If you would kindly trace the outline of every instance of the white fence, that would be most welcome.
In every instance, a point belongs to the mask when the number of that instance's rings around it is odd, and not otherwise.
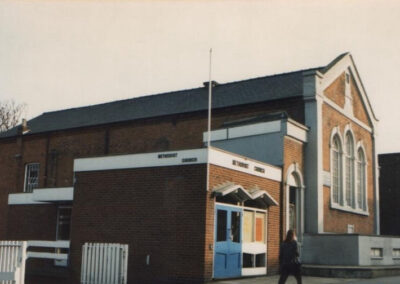
[[[70,245],[68,241],[0,241],[0,284],[24,284],[26,259],[31,258],[36,258],[60,260],[68,261],[68,254],[64,253],[34,252],[27,251],[28,247],[34,247],[62,249],[68,249]]]
[[[58,249],[69,249],[70,245],[70,241],[27,241],[27,246],[30,247],[53,248]],[[42,252],[36,252],[38,251],[32,252],[28,251],[27,254],[27,258],[53,259],[56,260],[63,260],[67,261],[68,259],[68,253],[62,253],[54,252],[56,253]]]
[[[128,249],[128,245],[118,244],[94,243],[86,243],[83,245],[82,254],[81,279],[81,284],[126,284],[127,282]]]
[[[26,254],[27,242],[21,241],[0,241],[0,284],[24,284],[25,272],[25,266]]]

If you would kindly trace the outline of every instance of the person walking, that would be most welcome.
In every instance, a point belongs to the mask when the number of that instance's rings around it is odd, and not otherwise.
[[[279,284],[284,284],[286,281],[289,275],[293,275],[296,279],[298,284],[302,284],[301,273],[301,265],[299,261],[299,254],[297,242],[295,238],[295,233],[291,228],[287,233],[286,238],[282,244],[281,244],[279,257],[280,267],[280,273]]]

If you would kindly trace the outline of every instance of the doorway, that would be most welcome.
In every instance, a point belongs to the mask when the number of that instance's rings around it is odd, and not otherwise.
[[[239,208],[221,205],[216,205],[216,224],[215,230],[216,234],[214,262],[214,278],[229,278],[241,276],[242,260],[241,261],[242,243],[242,238],[241,234],[242,228],[242,209]]]
[[[295,232],[299,242],[303,241],[302,240],[302,236],[304,231],[304,186],[302,180],[302,176],[296,164],[294,164],[288,169],[288,173],[286,183],[286,231],[292,228]]]

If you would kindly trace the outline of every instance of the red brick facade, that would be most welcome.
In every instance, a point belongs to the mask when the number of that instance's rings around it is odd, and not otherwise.
[[[233,182],[241,185],[245,188],[250,188],[257,186],[261,189],[267,191],[275,200],[280,201],[281,183],[276,181],[271,180],[224,168],[217,166],[211,165],[210,178],[210,188],[212,188],[227,181]],[[280,221],[280,206],[272,206],[268,208],[267,217],[267,267],[268,273],[273,274],[278,271],[278,266],[280,237],[279,232],[281,229],[279,219]],[[214,222],[214,218],[207,220],[207,233],[206,238],[208,243],[205,245],[208,247],[213,244]],[[207,206],[208,212],[214,211],[214,199],[212,196],[210,190]],[[212,251],[206,249],[206,256],[208,260],[212,260]],[[211,271],[211,262],[209,268]],[[208,213],[207,216],[212,216]]]
[[[211,190],[206,191],[206,164],[200,165],[162,167],[92,172],[77,172],[76,177],[74,207],[72,221],[71,265],[75,281],[80,276],[81,246],[86,242],[115,242],[129,244],[129,283],[149,283],[172,282],[193,283],[211,279],[213,274],[214,216],[214,197]],[[257,186],[268,191],[275,199],[279,199],[281,183],[217,166],[210,165],[210,188],[227,181],[235,182],[247,188]],[[272,206],[268,211],[267,229],[268,233],[268,270],[272,273],[277,271],[279,247],[279,206]],[[145,263],[146,255],[150,255],[150,266]]]
[[[323,141],[323,170],[330,173],[331,161],[331,135],[336,126],[342,138],[344,137],[346,125],[352,129],[355,143],[361,141],[364,146],[367,164],[367,180],[366,187],[367,191],[369,216],[351,213],[331,208],[331,196],[330,187],[324,185],[324,192],[323,196],[324,202],[324,232],[346,233],[348,224],[354,225],[354,232],[362,234],[373,234],[374,230],[374,210],[375,206],[374,201],[375,195],[374,193],[375,189],[373,169],[373,134],[350,119],[337,110],[325,103],[322,107]],[[369,127],[369,123],[366,119],[366,111],[364,107],[361,103],[361,99],[360,94],[354,86],[354,80],[351,80],[352,84],[351,90],[353,101],[353,110],[355,117],[359,119]],[[340,80],[336,80],[328,89],[332,89],[344,91],[344,86],[345,82],[343,73]],[[338,93],[337,96],[344,98],[345,93]]]
[[[76,173],[74,208],[72,217],[71,254],[71,267],[76,278],[80,276],[81,248],[85,242],[113,242],[129,244],[129,260],[128,275],[129,283],[154,283],[170,281],[174,283],[181,281],[202,281],[204,277],[210,277],[209,272],[205,273],[205,225],[207,196],[206,187],[206,165],[164,167]],[[146,265],[146,255],[150,255],[150,264]]]
[[[286,213],[288,209],[286,199],[287,201],[287,190],[285,187],[285,183],[289,173],[288,171],[290,166],[296,165],[298,173],[302,175],[302,179],[305,173],[304,168],[304,145],[302,142],[289,137],[284,137],[284,159],[283,172],[282,177],[283,175],[283,184],[284,190],[282,190],[280,204],[282,204],[282,212],[281,216],[282,224],[281,236],[282,240],[286,237],[286,230],[287,226],[286,222],[287,218]]]

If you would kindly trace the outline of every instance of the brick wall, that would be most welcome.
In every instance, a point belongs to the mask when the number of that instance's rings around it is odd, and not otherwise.
[[[129,244],[129,283],[147,283],[172,282],[193,283],[211,279],[213,272],[214,216],[214,198],[211,191],[206,192],[206,165],[179,166],[76,173],[77,178],[72,221],[72,229],[71,260],[73,272],[77,280],[81,258],[81,247],[84,242],[116,242]],[[268,191],[275,199],[279,201],[280,183],[262,178],[212,165],[210,169],[210,189],[221,182],[230,181],[240,184],[246,188],[257,186]],[[268,233],[268,271],[272,274],[277,272],[279,248],[279,206],[273,206],[268,211],[267,229]],[[145,263],[146,254],[150,254],[151,263],[148,267]]]
[[[80,276],[81,248],[85,242],[115,242],[129,244],[129,260],[128,277],[129,283],[152,283],[167,282],[176,283],[180,281],[193,283],[203,280],[205,273],[205,259],[204,255],[205,241],[206,192],[205,188],[206,178],[206,166],[202,165],[180,166],[134,169],[76,173],[75,197],[72,217],[71,238],[72,242],[71,253],[72,270],[76,277]],[[146,265],[146,255],[150,255],[150,265]]]
[[[335,103],[339,106],[343,108],[344,108],[345,102],[345,73],[342,73],[334,82],[324,90],[324,95]]]
[[[17,144],[11,141],[7,143],[3,143],[0,147],[0,172],[2,172],[0,180],[0,231],[0,239],[6,239],[7,228],[8,218],[8,195],[10,191],[15,190],[15,185],[18,178],[16,174],[17,172],[17,163],[18,157],[14,157],[18,152]]]
[[[17,139],[13,138],[0,139],[1,148],[5,145],[11,144],[11,148],[7,147],[1,152],[2,158],[10,160],[6,164],[0,165],[6,175],[16,175],[14,167],[12,173],[10,167],[17,166],[18,182],[7,182],[8,189],[0,188],[2,190],[20,192],[23,184],[23,164],[32,161],[40,162],[41,166],[40,176],[40,187],[59,187],[72,185],[72,167],[74,158],[108,155],[141,153],[199,148],[203,146],[203,134],[207,126],[207,112],[196,112],[192,113],[140,120],[71,130],[58,131],[42,134],[21,136]],[[304,104],[300,98],[284,100],[213,110],[213,128],[218,128],[224,122],[269,112],[285,110],[297,121],[304,122]],[[20,162],[13,161],[15,153],[20,155]]]
[[[8,193],[23,192],[25,164],[31,162],[40,162],[40,174],[39,187],[57,187],[72,186],[73,174],[73,160],[82,157],[153,152],[158,151],[177,150],[199,148],[203,146],[202,137],[207,125],[207,112],[196,112],[194,113],[184,114],[92,127],[39,134],[0,139],[0,171],[2,175],[0,182],[0,216],[5,216],[0,219],[0,237],[6,235],[8,207]],[[213,110],[213,128],[217,128],[224,122],[268,112],[286,110],[296,121],[304,122],[304,104],[300,98],[294,98],[285,100]]]
[[[344,130],[346,125],[350,124],[354,134],[354,139],[356,143],[361,140],[363,143],[366,151],[367,169],[367,200],[369,212],[369,216],[362,215],[340,211],[330,207],[330,187],[324,186],[323,192],[324,206],[324,232],[332,232],[343,233],[347,232],[347,224],[354,224],[354,230],[356,233],[367,234],[372,234],[374,226],[374,192],[373,167],[372,136],[369,132],[340,113],[326,104],[324,104],[322,108],[323,124],[323,167],[324,171],[330,172],[330,139],[333,128],[338,127],[342,137],[344,137]]]
[[[286,202],[287,198],[287,193],[285,186],[286,179],[288,175],[288,168],[294,164],[298,166],[297,170],[301,173],[303,178],[305,174],[304,169],[304,145],[302,142],[286,136],[284,138],[284,148],[283,159],[284,163],[283,168],[283,183],[282,187],[285,188],[282,192],[280,203],[282,204],[281,209],[282,210],[281,215],[282,224],[281,239],[283,240],[286,236],[286,218],[287,206]],[[306,208],[303,209],[305,212]]]
[[[368,115],[361,97],[361,94],[355,82],[353,77],[351,76],[350,84],[351,92],[353,99],[353,104],[354,116],[358,119],[364,123],[369,126],[371,126],[371,123],[368,117]]]
[[[57,205],[51,204],[43,204],[39,205],[15,205],[9,206],[8,215],[8,226],[6,235],[4,239],[9,240],[56,240],[57,209]],[[54,260],[28,259],[26,262],[26,273],[27,275],[48,273],[54,269]],[[45,252],[54,252],[54,249],[45,249],[41,248],[40,251]]]

